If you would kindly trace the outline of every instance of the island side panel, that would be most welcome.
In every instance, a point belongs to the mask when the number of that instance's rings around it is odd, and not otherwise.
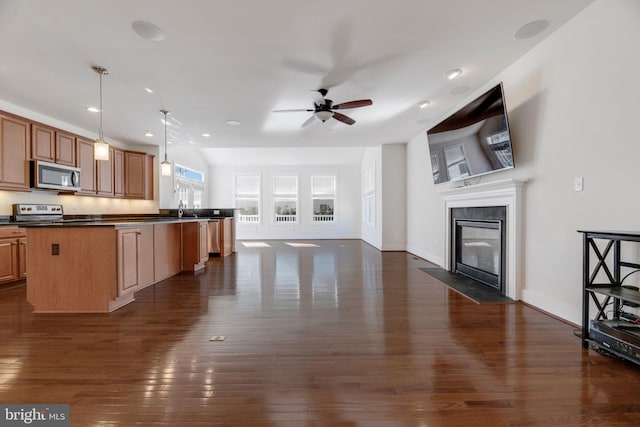
[[[110,312],[109,302],[117,299],[116,233],[114,227],[53,227],[27,227],[27,239],[29,247],[27,258],[28,271],[27,284],[27,299],[34,307],[34,312]],[[55,244],[58,249],[58,255],[53,254],[56,250]]]

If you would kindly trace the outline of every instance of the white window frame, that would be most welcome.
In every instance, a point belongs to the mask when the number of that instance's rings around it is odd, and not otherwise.
[[[299,185],[300,179],[298,174],[279,174],[273,176],[272,183],[272,207],[273,223],[278,225],[299,224],[299,213],[300,209],[299,202]],[[276,193],[277,186],[275,181],[280,178],[295,178],[295,193]],[[295,214],[280,214],[276,213],[276,207],[278,202],[289,201],[295,202]]]
[[[174,183],[177,195],[179,208],[198,209],[203,208],[205,189],[205,177],[203,172],[174,163],[173,169]]]
[[[254,174],[239,174],[234,176],[234,199],[237,208],[238,206],[238,200],[256,200],[258,212],[257,215],[244,215],[238,210],[238,220],[239,224],[262,224],[262,176],[258,173]],[[242,194],[238,192],[238,178],[242,178],[245,177],[255,177],[258,181],[258,194]]]
[[[312,224],[328,224],[335,223],[336,219],[335,213],[336,209],[336,203],[337,199],[336,195],[337,191],[337,174],[316,174],[311,176],[310,184],[311,186],[310,192],[311,196],[311,204]],[[330,193],[320,193],[316,191],[315,182],[316,178],[333,178],[333,191]],[[314,207],[316,199],[328,200],[332,200],[333,204],[332,213],[316,214]]]

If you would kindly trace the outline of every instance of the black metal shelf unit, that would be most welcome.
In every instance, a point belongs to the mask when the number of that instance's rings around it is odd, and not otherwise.
[[[631,361],[640,364],[640,324],[637,325],[624,319],[623,305],[637,307],[640,303],[640,292],[632,287],[623,286],[623,282],[628,275],[640,269],[640,263],[621,260],[621,242],[640,242],[640,232],[616,231],[578,231],[583,234],[583,269],[582,344],[584,348],[588,348],[590,344],[615,355]],[[590,304],[591,300],[598,310],[592,318],[590,314]],[[622,272],[623,267],[627,275],[623,277]]]

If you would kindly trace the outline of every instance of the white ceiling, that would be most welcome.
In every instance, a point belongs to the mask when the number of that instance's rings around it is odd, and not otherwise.
[[[359,147],[407,141],[431,126],[441,116],[589,4],[592,0],[331,0],[315,1],[293,0],[182,0],[0,0],[0,99],[88,130],[98,130],[98,114],[86,112],[85,107],[98,104],[98,75],[91,70],[92,64],[107,67],[111,74],[104,77],[104,138],[134,144],[164,144],[160,109],[171,110],[170,137],[174,147],[191,142],[198,148],[279,147]],[[310,113],[272,113],[274,109],[311,108],[311,90],[330,87],[329,97],[337,103],[371,97],[373,106],[343,111],[358,122],[350,127],[334,120],[299,128]],[[142,38],[132,30],[133,21],[149,21],[163,30],[166,39],[157,43]],[[524,41],[513,36],[522,25],[542,19],[550,21],[547,30]],[[452,68],[463,68],[464,74],[454,81],[445,80],[444,73]],[[432,102],[426,110],[416,107],[424,99]],[[228,119],[241,121],[241,126],[226,125]],[[150,139],[143,135],[146,129],[156,134]],[[145,86],[155,91],[148,95]]]

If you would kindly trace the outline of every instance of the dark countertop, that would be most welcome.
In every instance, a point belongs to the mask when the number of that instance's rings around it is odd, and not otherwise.
[[[63,220],[59,221],[39,222],[16,222],[14,216],[0,216],[0,226],[17,225],[23,227],[37,227],[50,226],[61,227],[112,226],[122,227],[143,224],[151,224],[171,222],[186,222],[208,220],[217,220],[225,218],[234,217],[235,208],[227,208],[225,209],[184,209],[182,217],[178,218],[178,210],[164,209],[160,209],[158,214],[107,214],[85,215],[64,215]]]

